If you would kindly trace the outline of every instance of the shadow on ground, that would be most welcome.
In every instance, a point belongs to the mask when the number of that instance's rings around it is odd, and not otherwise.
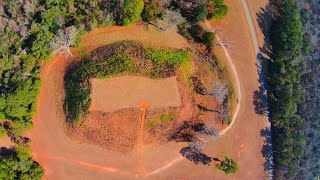
[[[261,47],[259,47],[259,51],[257,55],[257,67],[259,78],[259,83],[260,85],[258,90],[253,93],[253,102],[255,109],[256,113],[262,116],[266,116],[268,121],[271,122],[269,116],[268,99],[267,88],[268,74],[267,69],[268,71],[268,62],[271,62],[272,53],[269,36],[269,31],[273,20],[276,14],[276,8],[273,2],[269,1],[265,8],[261,8],[259,13],[257,13],[257,20],[260,27],[264,36],[264,45]],[[267,127],[260,131],[260,136],[265,138],[263,146],[261,152],[265,160],[264,165],[265,171],[267,171],[270,178],[273,176],[273,157],[272,140],[272,136],[271,127]]]
[[[214,129],[209,127],[205,124],[201,122],[184,121],[170,136],[169,139],[173,141],[180,142],[187,142],[191,143],[188,146],[184,147],[180,150],[180,154],[187,159],[192,162],[196,164],[210,165],[210,163],[217,158],[213,158],[203,153],[202,152],[202,147],[206,145],[205,144],[209,142],[214,138],[218,136],[218,132]]]

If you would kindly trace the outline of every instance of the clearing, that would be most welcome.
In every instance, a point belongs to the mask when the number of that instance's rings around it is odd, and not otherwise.
[[[139,107],[141,101],[144,100],[148,102],[149,108],[172,107],[179,107],[181,104],[181,98],[176,77],[171,77],[163,79],[152,79],[144,77],[130,76],[120,76],[120,77],[101,79],[95,78],[91,80],[91,103],[90,110],[93,111],[113,112],[113,111],[125,108]]]

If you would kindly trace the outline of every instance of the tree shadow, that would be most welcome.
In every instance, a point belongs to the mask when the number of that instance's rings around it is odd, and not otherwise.
[[[273,154],[272,144],[271,129],[269,128],[265,128],[260,131],[260,135],[265,138],[263,146],[261,152],[265,160],[264,165],[265,171],[272,172],[273,168],[273,158],[272,154]],[[271,173],[270,175],[272,175]]]
[[[180,154],[184,157],[190,161],[195,163],[196,164],[210,165],[210,162],[211,164],[213,158],[206,155],[207,154],[201,153],[201,148],[195,145],[188,145],[190,146],[184,147],[180,150]]]
[[[2,156],[6,156],[10,155],[15,154],[15,148],[13,147],[8,148],[4,147],[0,147],[0,158]]]
[[[177,142],[197,142],[198,140],[198,136],[201,135],[205,135],[210,137],[214,137],[218,136],[218,133],[215,129],[208,127],[203,123],[201,122],[197,122],[185,121],[169,136],[169,140],[173,140]]]
[[[188,146],[184,147],[180,150],[180,154],[187,159],[192,162],[196,164],[210,165],[210,162],[211,164],[213,158],[208,156],[200,151],[202,151],[202,146],[206,143],[211,139],[218,136],[218,132],[214,129],[201,122],[185,121],[170,135],[169,139],[178,142],[187,142],[191,143]]]
[[[266,116],[268,122],[272,123],[269,116],[268,95],[267,89],[268,87],[267,81],[268,79],[268,66],[272,59],[272,49],[270,40],[269,35],[271,25],[277,15],[277,8],[275,4],[274,0],[270,0],[264,8],[260,8],[260,10],[257,14],[257,21],[260,28],[264,36],[264,43],[261,48],[260,46],[256,56],[257,60],[257,66],[259,85],[259,89],[253,93],[253,102],[255,109],[256,113],[262,116]],[[264,169],[269,173],[269,178],[273,178],[273,158],[272,139],[271,126],[264,128],[260,132],[260,136],[265,137],[264,143],[262,147],[261,152],[265,160],[264,165]]]

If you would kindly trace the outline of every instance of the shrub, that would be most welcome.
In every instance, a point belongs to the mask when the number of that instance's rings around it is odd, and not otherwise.
[[[194,10],[194,14],[193,23],[195,24],[199,22],[203,21],[207,18],[208,14],[208,11],[206,6],[205,5],[201,5],[199,6]]]
[[[145,3],[144,9],[141,15],[143,21],[149,22],[153,21],[158,18],[162,18],[162,17],[164,13],[163,9],[155,4],[153,3]]]
[[[238,166],[236,162],[232,159],[227,157],[226,156],[224,160],[220,160],[220,163],[217,165],[218,169],[223,170],[221,171],[225,171],[223,172],[228,175],[228,174],[235,173],[238,171]]]
[[[144,8],[144,1],[142,0],[124,0],[123,8],[122,12],[121,16],[122,14],[121,24],[124,25],[128,25],[141,19],[141,14]]]
[[[228,11],[228,7],[224,4],[224,0],[209,0],[208,5],[208,18],[221,19],[225,16],[227,15]]]
[[[207,46],[209,49],[212,45],[212,42],[215,38],[215,33],[209,32],[207,32],[203,34],[202,39],[203,44]]]

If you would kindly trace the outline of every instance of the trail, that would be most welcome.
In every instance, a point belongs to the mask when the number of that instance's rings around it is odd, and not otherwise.
[[[245,13],[245,14],[249,28],[254,49],[254,52],[256,56],[257,66],[259,78],[260,86],[260,91],[262,91],[262,102],[265,108],[265,120],[267,124],[268,132],[270,138],[268,142],[272,148],[272,138],[271,133],[272,133],[269,106],[267,96],[267,87],[265,80],[265,76],[262,65],[262,60],[259,55],[258,55],[260,51],[259,48],[258,38],[252,18],[250,11],[248,7],[247,2],[246,0],[241,0],[242,6]],[[273,167],[273,152],[271,151],[269,155],[269,162]],[[273,169],[269,167],[268,171],[269,175],[269,179],[272,179],[273,175]]]
[[[142,101],[140,105],[140,110],[141,112],[139,120],[139,130],[138,134],[137,151],[137,176],[144,176],[145,174],[145,170],[143,164],[143,156],[142,158],[143,152],[143,140],[144,124],[146,115],[146,111],[148,106],[146,101]]]
[[[220,132],[219,131],[218,137],[223,135],[230,131],[230,130],[234,125],[238,115],[240,108],[241,105],[240,104],[242,98],[241,93],[241,89],[240,82],[237,71],[229,53],[227,49],[223,46],[222,47],[222,48],[224,52],[227,59],[228,64],[231,69],[233,75],[235,79],[235,87],[237,94],[237,102],[236,109],[233,115],[231,123],[225,129]],[[185,158],[181,156],[169,162],[163,166],[144,175],[146,176],[150,176],[161,172],[184,160],[185,160]],[[209,31],[213,31],[212,27],[208,24],[208,21],[205,22],[206,27]],[[216,35],[216,40],[219,42],[217,43],[222,43],[219,37],[219,36]],[[207,142],[208,144],[211,142]]]

